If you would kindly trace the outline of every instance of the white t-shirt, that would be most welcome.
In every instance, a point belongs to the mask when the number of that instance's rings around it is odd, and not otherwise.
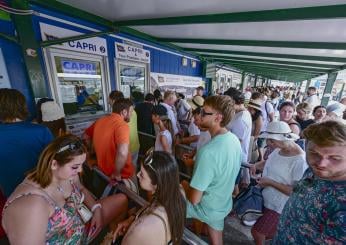
[[[163,144],[162,146],[160,138],[163,134],[164,137],[166,137],[168,145],[169,145],[169,151],[170,149],[169,153],[172,153],[172,137],[171,133],[168,130],[164,130],[164,131],[159,132],[156,137],[155,146],[155,151],[164,151]]]
[[[199,139],[197,143],[197,148],[196,146],[197,151],[203,146],[211,140],[211,136],[208,130],[206,131],[200,131],[200,134]]]
[[[189,119],[186,117],[188,117],[188,113],[191,109],[191,107],[184,99],[180,99],[177,106],[177,114],[178,120],[185,120]]]
[[[320,100],[316,94],[313,95],[309,96],[305,99],[304,103],[305,102],[308,103],[311,107],[312,109],[319,105],[320,105],[321,101],[320,103]]]
[[[171,106],[167,104],[162,102],[161,105],[163,105],[167,110],[167,115],[168,117],[171,121],[173,129],[174,135],[175,136],[179,131],[177,123],[177,119],[172,107]]]
[[[200,135],[200,130],[195,124],[193,120],[191,120],[191,121],[188,128],[189,136]],[[191,147],[196,148],[197,146],[197,142],[194,142],[190,144]]]
[[[274,109],[272,104],[266,100],[261,104],[261,107],[262,119],[263,123],[262,125],[261,132],[262,132],[266,131],[268,123],[270,122],[269,114],[274,113]]]
[[[236,113],[230,122],[226,127],[227,129],[237,136],[237,138],[241,140],[242,156],[242,162],[247,162],[248,160],[248,154],[250,141],[252,126],[252,120],[251,115],[248,110],[244,110]]]
[[[280,149],[275,149],[269,156],[265,164],[262,176],[269,178],[279,183],[292,186],[301,179],[305,171],[308,167],[305,158],[305,154],[289,157],[280,155],[279,153]],[[262,192],[263,197],[264,201],[264,206],[269,209],[273,210],[281,214],[284,207],[289,197],[283,193],[276,189],[272,187],[265,187]]]

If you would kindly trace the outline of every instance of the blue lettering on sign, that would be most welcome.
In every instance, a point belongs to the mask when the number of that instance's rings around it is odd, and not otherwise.
[[[97,50],[97,49],[96,45],[90,43],[79,41],[70,41],[68,42],[67,42],[70,47],[75,48],[82,50],[88,50],[94,52],[98,51]]]
[[[64,73],[83,74],[95,75],[97,74],[96,69],[96,63],[80,62],[69,60],[63,60],[61,61],[62,67],[62,69]]]

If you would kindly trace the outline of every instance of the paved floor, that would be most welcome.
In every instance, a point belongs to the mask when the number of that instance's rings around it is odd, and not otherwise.
[[[235,245],[254,245],[254,242],[251,233],[251,227],[247,227],[241,224],[238,218],[234,217],[227,217],[225,222],[224,237],[224,244]]]

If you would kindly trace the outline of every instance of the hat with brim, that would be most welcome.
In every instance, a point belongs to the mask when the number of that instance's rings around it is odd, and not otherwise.
[[[261,103],[258,101],[254,100],[250,100],[250,101],[247,106],[258,110],[261,111]]]
[[[294,141],[300,138],[299,137],[299,136],[293,133],[292,132],[289,126],[286,122],[280,121],[273,121],[275,122],[270,122],[267,127],[267,130],[259,135],[259,138],[272,139],[280,141]]]
[[[200,96],[194,96],[192,99],[187,101],[190,106],[191,106],[192,110],[194,110],[198,108],[198,107],[202,107],[204,103],[204,98]]]

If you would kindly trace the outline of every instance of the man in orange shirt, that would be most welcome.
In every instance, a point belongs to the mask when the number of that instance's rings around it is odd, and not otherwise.
[[[131,115],[133,111],[133,103],[128,99],[123,98],[116,101],[113,105],[112,109],[113,113],[97,120],[94,127],[93,142],[97,158],[98,165],[102,171],[113,179],[119,180],[123,178],[131,178],[134,174],[134,168],[129,150],[129,142],[130,132],[128,124],[127,124],[130,120]]]

